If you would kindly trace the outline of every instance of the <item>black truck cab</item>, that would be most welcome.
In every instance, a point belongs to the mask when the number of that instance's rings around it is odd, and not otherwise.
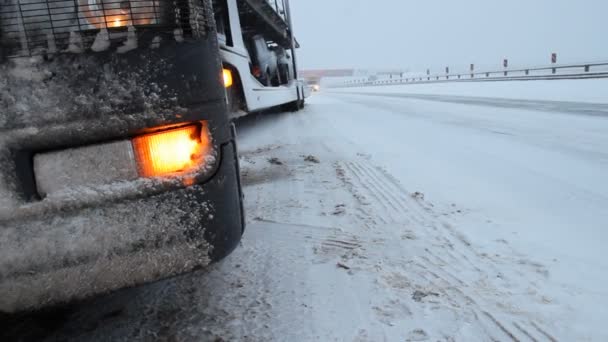
[[[226,98],[213,11],[210,0],[124,0],[0,0],[0,312],[9,313],[37,308],[153,281],[201,268],[228,255],[238,243],[245,228],[234,128],[227,115]]]

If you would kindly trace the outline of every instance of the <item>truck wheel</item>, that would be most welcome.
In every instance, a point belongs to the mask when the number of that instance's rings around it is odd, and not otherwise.
[[[305,101],[303,100],[298,100],[285,104],[283,107],[285,111],[297,112],[298,111],[304,108]]]

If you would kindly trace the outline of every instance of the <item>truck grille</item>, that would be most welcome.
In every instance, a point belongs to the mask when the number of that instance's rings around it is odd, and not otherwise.
[[[206,35],[209,30],[214,28],[214,20],[210,0],[0,0],[0,55],[5,58],[62,53],[75,53],[89,51],[100,51],[114,42],[137,39],[145,32],[164,32],[179,35],[178,39],[191,37],[196,38]]]

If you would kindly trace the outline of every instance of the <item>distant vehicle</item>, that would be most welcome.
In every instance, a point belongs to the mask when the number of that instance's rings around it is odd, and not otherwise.
[[[225,257],[238,245],[244,229],[244,216],[234,128],[227,107],[227,87],[231,87],[230,70],[223,70],[211,0],[184,1],[136,0],[118,2],[97,0],[5,0],[0,3],[0,314],[29,310],[150,282],[202,268]]]
[[[321,91],[320,90],[320,85],[316,84],[312,85],[312,91],[317,92]]]
[[[283,107],[289,110],[298,110],[303,108],[307,92],[304,81],[299,79],[295,53],[298,46],[292,29],[289,4],[289,0],[213,0],[221,54],[224,67],[229,70],[233,85],[227,89],[229,107],[233,117],[275,107]]]

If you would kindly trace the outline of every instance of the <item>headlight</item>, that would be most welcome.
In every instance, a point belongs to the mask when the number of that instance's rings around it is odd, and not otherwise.
[[[224,87],[227,88],[231,87],[233,84],[233,76],[231,70],[226,68],[223,68],[223,75]]]
[[[200,127],[194,125],[172,130],[156,133],[144,135],[136,138],[132,141],[139,170],[140,176],[147,177],[161,176],[178,172],[186,172],[194,169],[199,165],[202,158],[209,153],[211,145],[210,138],[206,129],[201,130]]]
[[[104,28],[110,28],[156,24],[160,23],[160,14],[159,1],[139,0],[78,0],[79,12],[81,19],[84,19],[85,23],[99,29]]]
[[[131,140],[125,140],[38,154],[34,155],[34,171],[38,192],[42,197],[69,189],[81,187],[97,187],[123,181],[132,181],[139,178],[162,177],[172,177],[186,175],[191,179],[190,175],[198,174],[208,169],[207,163],[211,163],[212,143],[207,124],[203,122],[179,128],[166,130],[136,137]]]

